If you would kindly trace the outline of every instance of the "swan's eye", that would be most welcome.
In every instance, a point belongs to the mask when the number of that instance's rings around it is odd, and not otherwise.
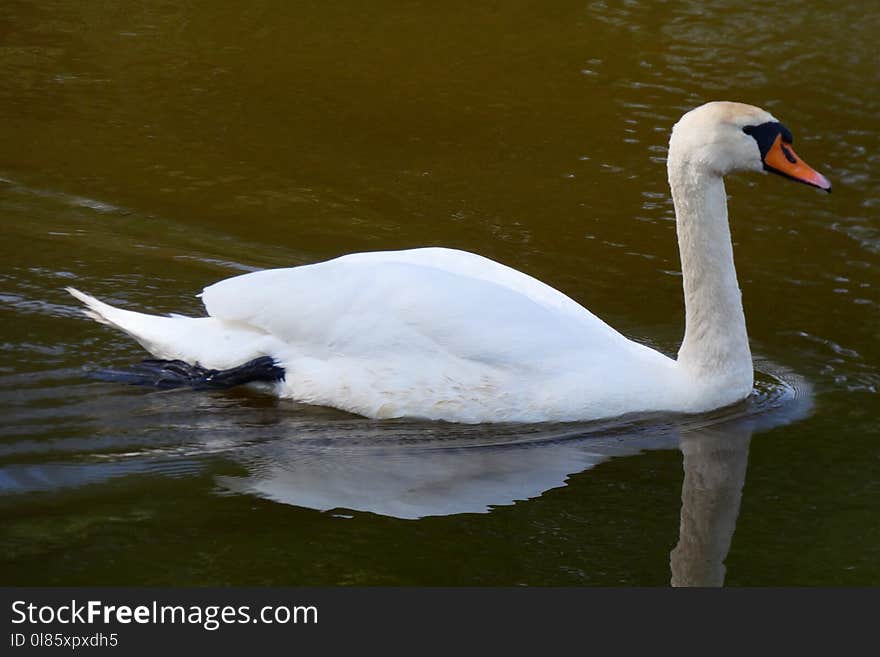
[[[787,144],[793,144],[793,136],[791,132],[783,125],[779,123],[780,131],[782,138],[783,142]]]
[[[754,138],[759,148],[763,160],[779,135],[783,143],[788,144],[792,143],[793,137],[790,131],[782,124],[774,121],[775,122],[768,122],[758,125],[750,125],[742,128],[744,133]]]

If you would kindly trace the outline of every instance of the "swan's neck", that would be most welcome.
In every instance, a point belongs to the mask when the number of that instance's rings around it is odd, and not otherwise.
[[[751,391],[753,372],[740,291],[737,280],[727,213],[726,193],[721,175],[684,156],[681,150],[671,145],[668,164],[669,178],[675,208],[683,281],[686,316],[685,335],[678,356],[678,364],[691,378],[699,380],[702,385],[715,384],[741,396]]]

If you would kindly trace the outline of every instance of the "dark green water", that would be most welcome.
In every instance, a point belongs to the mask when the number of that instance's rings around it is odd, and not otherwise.
[[[880,584],[880,315],[879,18],[862,3],[624,2],[393,3],[389,2],[7,2],[0,4],[0,318],[0,580],[4,584],[657,584]],[[201,287],[243,270],[308,263],[351,251],[443,245],[474,250],[540,278],[567,293],[629,336],[674,354],[683,331],[681,280],[664,161],[669,129],[683,111],[712,99],[740,100],[768,108],[794,132],[798,153],[835,183],[831,197],[773,176],[742,176],[728,180],[734,249],[760,385],[748,403],[707,416],[642,418],[583,425],[466,427],[425,422],[377,422],[237,391],[221,393],[158,392],[90,381],[83,368],[128,363],[143,357],[135,343],[82,317],[62,288],[70,284],[131,309],[196,314]]]

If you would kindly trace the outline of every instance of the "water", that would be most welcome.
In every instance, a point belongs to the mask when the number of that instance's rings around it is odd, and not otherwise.
[[[774,4],[673,2],[452,4],[219,2],[200,7],[122,2],[108,7],[60,0],[45,3],[7,2],[0,7],[0,137],[0,314],[0,576],[5,584],[815,584],[880,584],[878,444],[880,229],[877,18],[856,2]],[[202,286],[242,271],[312,262],[351,251],[443,245],[474,250],[536,276],[572,296],[629,336],[674,355],[683,330],[681,282],[664,162],[669,129],[683,110],[721,97],[765,106],[794,132],[798,153],[835,183],[830,197],[772,176],[738,176],[727,181],[736,258],[758,378],[755,395],[743,404],[702,417],[650,416],[587,424],[470,427],[413,421],[377,422],[242,391],[216,393],[158,392],[92,381],[86,369],[141,359],[137,344],[82,317],[62,287],[72,284],[110,301],[140,310],[197,314]]]

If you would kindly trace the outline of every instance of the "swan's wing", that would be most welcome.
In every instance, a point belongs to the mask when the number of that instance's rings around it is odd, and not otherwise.
[[[312,265],[256,272],[224,280],[205,289],[201,297],[210,316],[253,325],[292,345],[300,345],[313,356],[380,357],[383,352],[420,351],[442,351],[453,356],[506,365],[552,361],[554,355],[570,356],[574,350],[604,353],[628,348],[629,341],[565,295],[526,275],[482,257],[448,249],[423,249],[408,251],[355,254]]]
[[[396,263],[413,264],[429,267],[470,278],[495,284],[520,294],[540,305],[591,325],[594,330],[616,333],[616,331],[582,306],[561,292],[531,276],[485,257],[466,251],[437,247],[394,251],[350,254],[337,259],[339,261],[357,263]]]

